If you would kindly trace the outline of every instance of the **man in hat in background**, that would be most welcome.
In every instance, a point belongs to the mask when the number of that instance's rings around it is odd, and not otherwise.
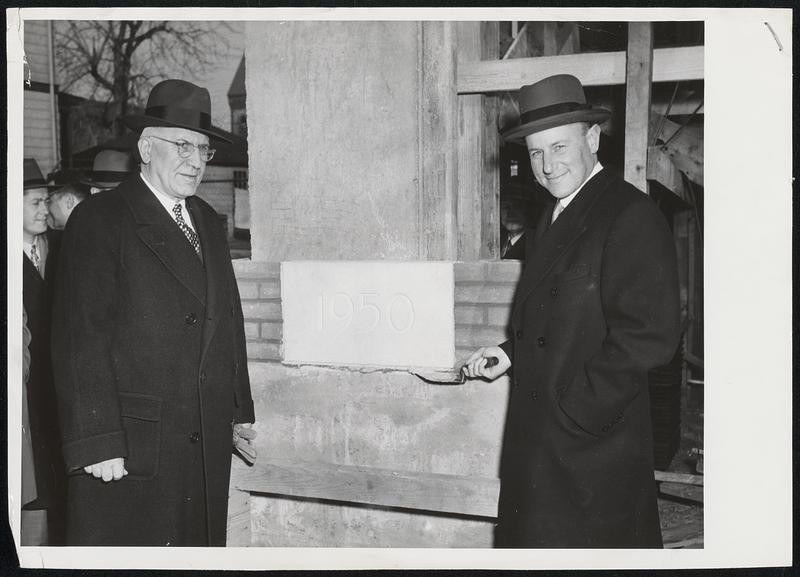
[[[662,546],[656,495],[647,371],[669,361],[677,348],[680,330],[676,256],[671,234],[665,219],[650,198],[597,163],[600,126],[611,114],[587,104],[580,81],[571,75],[555,75],[520,90],[521,123],[502,135],[507,140],[525,140],[535,178],[556,201],[540,222],[518,286],[510,319],[511,339],[501,345],[478,349],[467,361],[465,370],[470,377],[497,378],[514,365],[502,458],[497,545],[506,547],[657,548]],[[499,358],[497,366],[485,368],[489,356]]]
[[[513,177],[501,187],[500,199],[501,247],[501,260],[525,260],[527,237],[535,235],[535,215],[540,211],[540,205],[534,201],[533,194],[525,186],[519,177]]]
[[[94,158],[92,170],[87,173],[80,183],[89,187],[89,193],[95,194],[104,190],[114,189],[134,172],[134,161],[130,152],[107,149],[98,152]]]
[[[144,114],[125,118],[127,126],[141,133],[138,143],[142,171],[112,190],[93,195],[76,207],[64,231],[53,324],[54,359],[64,442],[64,456],[69,474],[67,538],[71,545],[181,546],[224,546],[234,424],[255,420],[248,375],[241,306],[225,233],[213,208],[194,195],[214,150],[209,143],[222,138],[211,126],[209,91],[188,82],[168,79],[152,88]]]
[[[49,199],[49,215],[47,221],[49,228],[56,230],[63,230],[69,217],[76,206],[90,195],[88,188],[78,183],[71,183],[58,188],[51,193]]]
[[[50,216],[47,224],[53,229],[63,230],[70,215],[76,206],[92,194],[115,188],[133,172],[131,154],[126,152],[108,149],[99,151],[93,160],[93,169],[77,182],[71,182],[57,189],[51,193],[49,204]]]
[[[23,304],[31,337],[29,346],[30,368],[26,388],[37,499],[24,504],[22,518],[23,543],[34,545],[58,544],[62,541],[66,483],[61,452],[61,443],[51,361],[50,330],[53,279],[59,250],[60,233],[48,230],[48,198],[51,187],[45,179],[35,159],[26,157],[23,166]],[[30,475],[30,468],[25,468],[24,475]],[[25,478],[23,486],[31,481]]]

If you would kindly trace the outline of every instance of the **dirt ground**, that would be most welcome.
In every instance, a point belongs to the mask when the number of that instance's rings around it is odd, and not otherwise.
[[[703,487],[671,483],[661,483],[659,503],[662,531],[666,547],[683,548],[703,548]],[[694,449],[703,448],[703,418],[702,391],[689,390],[682,400],[681,440],[680,447],[667,471],[697,475],[702,473],[697,469],[698,459]]]

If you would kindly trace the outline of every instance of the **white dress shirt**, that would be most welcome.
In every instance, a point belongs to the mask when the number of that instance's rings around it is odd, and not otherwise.
[[[148,187],[153,193],[167,212],[172,220],[175,221],[175,216],[173,212],[173,208],[176,203],[180,204],[184,220],[191,229],[196,232],[196,228],[194,226],[189,212],[186,207],[185,198],[178,201],[158,191],[148,180],[143,173],[140,173],[141,178]]]
[[[554,214],[558,215],[568,206],[581,190],[585,184],[589,180],[599,172],[603,167],[600,162],[597,161],[589,175],[573,193],[568,196],[558,200],[556,204],[558,207],[559,203],[561,206],[560,210],[554,210]]]

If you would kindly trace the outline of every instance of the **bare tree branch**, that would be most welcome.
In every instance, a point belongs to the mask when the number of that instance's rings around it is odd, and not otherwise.
[[[188,71],[194,76],[202,76],[218,61],[220,56],[227,54],[230,47],[222,31],[232,29],[225,23],[198,21],[58,21],[56,25],[55,42],[60,84],[65,91],[76,90],[82,95],[107,103],[107,118],[117,121],[117,134],[122,134],[123,128],[118,120],[133,107],[142,104],[145,92],[156,82],[175,74],[176,70]]]

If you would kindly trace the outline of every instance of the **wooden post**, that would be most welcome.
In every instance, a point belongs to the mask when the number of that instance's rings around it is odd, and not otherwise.
[[[500,140],[497,123],[500,99],[498,95],[484,95],[483,99],[481,125],[483,137],[482,158],[482,212],[480,254],[480,259],[494,259],[500,257],[500,227],[499,204],[500,178],[499,145]],[[481,22],[481,60],[496,60],[499,56],[499,23],[495,22]]]
[[[624,178],[644,192],[648,193],[647,180],[647,150],[649,143],[649,125],[653,67],[652,63],[653,55],[652,26],[650,22],[629,22],[628,27],[628,41],[626,71],[626,109]]]
[[[458,259],[465,261],[497,258],[499,254],[499,177],[498,154],[499,140],[496,123],[497,111],[497,96],[465,95],[458,97],[457,174],[457,209]],[[469,22],[457,22],[457,65],[466,62],[498,58],[499,27],[497,22]]]
[[[424,260],[453,260],[457,259],[456,200],[457,182],[456,163],[456,133],[457,106],[455,49],[456,45],[456,24],[452,22],[427,21],[420,24],[420,60],[419,95],[420,191],[419,224],[420,228],[420,258]]]

